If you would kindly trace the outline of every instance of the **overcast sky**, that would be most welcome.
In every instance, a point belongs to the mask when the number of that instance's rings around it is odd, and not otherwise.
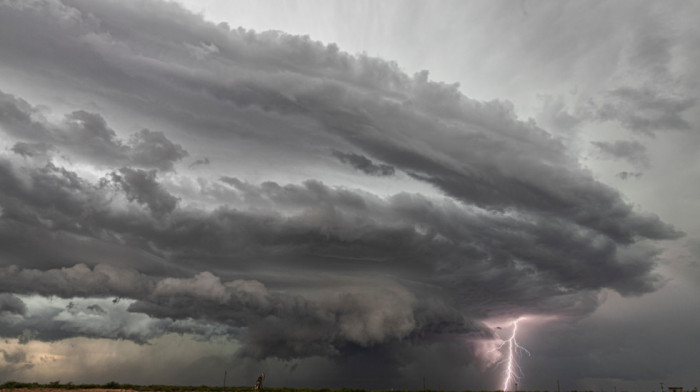
[[[501,390],[508,356],[503,345],[519,316],[518,342],[529,351],[520,357],[519,390],[581,390],[659,390],[660,385],[696,387],[700,354],[700,119],[698,96],[700,76],[700,3],[636,1],[317,1],[0,0],[0,338],[0,380],[221,385],[251,385],[262,370],[269,386],[388,388]]]

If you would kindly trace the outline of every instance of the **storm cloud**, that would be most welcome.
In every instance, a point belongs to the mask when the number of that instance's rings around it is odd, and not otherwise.
[[[63,120],[57,124],[49,122],[42,114],[40,108],[32,107],[28,102],[0,90],[0,126],[8,135],[19,139],[12,150],[20,155],[27,156],[45,155],[49,151],[60,147],[77,156],[95,163],[102,163],[106,165],[130,164],[146,167],[153,167],[162,170],[173,170],[173,164],[189,155],[183,148],[167,139],[162,132],[155,132],[145,129],[131,135],[128,141],[120,140],[115,131],[109,128],[105,120],[101,115],[81,110],[74,111],[65,115]]]
[[[454,356],[456,368],[496,363],[499,355],[485,350],[501,342],[493,323],[523,315],[573,321],[590,316],[604,300],[604,291],[635,297],[654,292],[667,282],[658,270],[662,241],[680,238],[685,233],[628,200],[621,192],[599,180],[570,153],[565,141],[532,120],[521,120],[508,100],[481,101],[465,96],[457,85],[431,81],[427,70],[409,76],[395,63],[364,55],[351,55],[306,37],[271,31],[261,33],[209,22],[174,3],[151,1],[38,0],[0,3],[0,64],[51,89],[58,85],[65,96],[91,97],[45,104],[0,85],[0,127],[6,147],[0,158],[0,337],[26,342],[57,342],[84,337],[146,343],[175,334],[230,341],[240,361],[323,361],[370,374],[374,364],[396,381],[430,356]],[[595,115],[643,134],[691,128],[682,115],[695,100],[658,96],[647,90],[621,89],[612,92]],[[646,148],[638,142],[594,142],[604,158],[623,159],[637,168],[650,167]],[[7,363],[24,362],[24,356],[3,351]]]

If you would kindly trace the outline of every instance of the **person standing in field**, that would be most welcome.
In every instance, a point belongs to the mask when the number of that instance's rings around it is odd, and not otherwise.
[[[262,391],[263,389],[263,381],[265,377],[264,371],[263,373],[261,373],[259,377],[258,377],[254,387],[254,391]]]

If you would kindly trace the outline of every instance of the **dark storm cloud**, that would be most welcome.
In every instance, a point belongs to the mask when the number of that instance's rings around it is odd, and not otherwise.
[[[0,313],[5,312],[19,314],[25,314],[27,309],[26,306],[22,300],[12,294],[8,293],[0,293]]]
[[[130,201],[136,201],[141,204],[146,205],[154,214],[161,215],[169,213],[173,211],[177,205],[178,198],[172,195],[159,184],[156,180],[156,170],[147,171],[125,167],[116,172],[110,174],[111,183],[115,184],[123,190]]]
[[[596,146],[604,158],[613,159],[622,159],[639,168],[648,168],[650,163],[646,147],[637,141],[620,140],[613,142],[600,141],[591,143]]]
[[[275,357],[288,359],[318,355],[327,356],[337,355],[352,346],[365,347],[373,346],[389,341],[397,341],[425,330],[427,337],[442,333],[447,327],[447,320],[451,319],[454,332],[465,334],[478,331],[473,327],[467,326],[462,316],[453,308],[446,315],[426,306],[417,306],[422,301],[402,287],[384,282],[374,288],[371,281],[351,288],[339,287],[333,290],[326,289],[301,295],[294,295],[269,292],[260,282],[236,280],[231,282],[223,282],[212,274],[205,272],[190,279],[166,279],[159,282],[152,295],[146,300],[133,304],[130,309],[162,317],[204,317],[246,328],[248,332],[241,355],[257,358]]]
[[[637,274],[625,270],[647,265],[637,272],[650,272],[653,264],[651,258],[641,264],[622,266],[615,259],[623,253],[617,253],[615,243],[604,235],[566,221],[534,216],[520,216],[494,215],[477,210],[465,210],[458,204],[447,201],[435,201],[415,194],[398,194],[386,199],[362,192],[331,188],[315,181],[308,181],[303,186],[289,185],[284,186],[271,182],[256,186],[231,178],[221,179],[234,186],[240,198],[253,207],[263,210],[275,209],[293,214],[288,218],[271,216],[265,219],[270,223],[279,222],[280,229],[300,233],[290,238],[298,247],[306,243],[315,248],[317,253],[333,255],[330,251],[343,252],[336,256],[343,258],[344,251],[359,259],[363,254],[381,260],[383,264],[397,262],[396,268],[409,271],[431,265],[417,255],[424,254],[426,259],[439,259],[440,268],[459,274],[461,279],[469,279],[470,275],[478,275],[481,267],[488,269],[502,265],[506,268],[513,263],[524,262],[540,271],[555,275],[560,282],[581,287],[599,280],[604,276],[631,277]],[[250,236],[245,243],[259,243],[258,236],[280,245],[286,236],[283,231],[278,231],[278,240],[258,232],[257,224],[244,231]],[[522,285],[536,289],[547,285],[527,284],[528,270],[511,270],[522,279]],[[313,234],[316,229],[328,239],[338,238],[338,243],[317,244]],[[224,233],[232,229],[221,226],[212,229],[211,235],[191,235],[190,238],[211,238],[217,232]],[[483,277],[477,277],[473,283],[489,291]],[[232,219],[232,226],[239,227],[232,212],[218,211]],[[469,255],[473,263],[466,265],[459,260],[464,255]],[[601,268],[622,268],[616,272],[599,273]],[[526,246],[529,241],[540,244],[542,248],[536,249]],[[600,264],[590,265],[590,258],[598,259]],[[644,291],[651,287],[641,283],[639,290]],[[532,274],[539,279],[547,278],[539,274]],[[328,247],[329,253],[322,252],[323,247]],[[558,263],[563,257],[569,263]],[[483,258],[483,266],[476,261]],[[458,271],[464,270],[463,277]]]
[[[205,272],[191,279],[171,279],[158,282],[136,271],[99,265],[93,269],[81,265],[48,271],[5,268],[0,275],[3,289],[17,293],[65,296],[120,296],[139,300],[130,310],[146,313],[158,319],[200,319],[229,324],[233,328],[256,325],[246,338],[245,354],[257,357],[272,356],[287,358],[339,353],[349,344],[365,346],[413,336],[428,340],[447,331],[473,332],[459,310],[482,316],[499,307],[521,312],[586,314],[596,306],[579,307],[588,290],[612,287],[624,293],[642,293],[653,289],[658,279],[652,272],[655,253],[624,254],[603,236],[564,222],[535,222],[465,210],[453,202],[433,201],[419,195],[401,194],[385,199],[366,193],[329,187],[313,180],[302,185],[250,184],[231,178],[224,179],[251,212],[218,209],[208,214],[174,213],[165,222],[125,215],[111,222],[107,212],[85,215],[71,202],[55,204],[56,214],[83,215],[82,224],[90,228],[100,224],[102,237],[108,234],[135,247],[169,256],[174,263],[197,257],[214,269],[229,271],[225,264],[205,260],[223,260],[243,268],[294,263],[300,275],[320,270],[339,273],[339,279],[350,287],[347,291],[336,287],[331,293],[319,291],[316,296],[294,297],[269,292],[262,283],[241,281],[222,283],[218,277]],[[370,286],[358,291],[362,284],[341,278],[343,274],[374,271],[414,281],[419,280],[442,289],[411,288],[430,300],[418,300],[402,285],[372,293]],[[33,175],[38,183],[72,188],[75,193],[95,194],[105,188],[93,187],[69,173],[38,167]],[[23,209],[41,207],[41,200],[26,199]],[[146,172],[130,171],[140,179],[149,179]],[[76,231],[89,239],[98,233]],[[286,215],[252,212],[278,210]],[[44,192],[59,196],[60,192],[47,188]],[[531,242],[542,244],[537,250],[527,245]],[[457,305],[450,296],[466,299]],[[385,287],[390,281],[379,281],[376,287]],[[325,323],[324,313],[336,315]],[[366,320],[377,320],[377,325],[365,325]],[[49,330],[42,332],[43,340],[51,336]],[[29,323],[12,331],[27,329]],[[13,221],[11,212],[4,217]]]
[[[253,107],[280,115],[301,115],[314,120],[333,136],[355,145],[368,155],[434,185],[457,199],[493,210],[523,210],[560,217],[603,232],[621,242],[630,243],[636,236],[671,239],[675,234],[653,217],[637,214],[611,189],[597,182],[565,155],[561,143],[533,124],[517,121],[510,105],[496,101],[484,103],[468,99],[453,85],[429,82],[426,71],[409,78],[393,64],[365,57],[356,58],[302,38],[276,33],[257,34],[240,30],[228,31],[189,17],[171,6],[155,5],[174,18],[172,23],[145,24],[143,17],[133,9],[118,7],[108,2],[95,5],[76,2],[74,13],[85,7],[92,17],[108,21],[113,30],[94,30],[91,50],[114,59],[104,70],[115,74],[138,68],[140,77],[146,79],[142,87],[155,82],[148,94],[158,94],[163,103],[182,106],[184,100],[192,107],[215,118]],[[154,63],[133,52],[102,53],[119,42],[146,48],[171,57],[173,64],[188,59],[197,71],[187,73],[161,62]],[[186,36],[188,44],[199,46],[204,41],[221,49],[207,62],[173,45],[172,38]],[[82,29],[97,29],[92,23],[77,23],[60,28],[69,41],[78,39],[73,34],[85,34]],[[126,19],[141,23],[144,31],[119,27]],[[212,74],[221,76],[219,63],[239,72],[229,72],[224,80],[214,80]],[[186,32],[177,21],[192,23]],[[274,135],[281,141],[288,137],[284,132]],[[259,128],[259,137],[265,137],[266,130]],[[24,12],[19,18],[38,16]],[[281,75],[274,71],[283,69],[289,71]],[[178,114],[162,112],[170,117]],[[152,36],[147,40],[140,34]]]
[[[388,281],[379,281],[376,287],[384,287],[373,294],[371,286],[364,289],[335,290],[307,298],[268,293],[264,286],[257,282],[235,281],[224,288],[219,278],[205,272],[190,280],[167,279],[158,283],[139,272],[100,264],[92,269],[84,265],[42,271],[7,267],[0,271],[1,287],[9,292],[69,298],[76,296],[113,296],[140,299],[131,311],[150,313],[159,320],[195,318],[206,324],[207,320],[238,327],[255,325],[255,332],[248,335],[243,354],[256,357],[274,356],[288,358],[316,355],[333,355],[350,343],[363,347],[409,336],[434,336],[451,324],[450,331],[470,332],[458,311],[450,306],[428,306],[400,286],[388,290]],[[72,232],[88,238],[117,236],[135,246],[142,246],[141,237],[145,236],[152,243],[144,249],[156,249],[174,256],[188,257],[195,250],[201,255],[217,256],[233,253],[227,258],[245,263],[251,255],[245,248],[258,248],[252,255],[274,254],[285,248],[284,258],[308,256],[309,249],[326,254],[314,257],[320,262],[329,257],[343,258],[345,253],[357,251],[342,237],[367,235],[367,253],[388,252],[387,247],[376,234],[395,238],[390,229],[371,229],[367,234],[346,232],[353,230],[351,225],[332,215],[324,218],[325,211],[313,211],[288,219],[224,210],[218,210],[209,215],[177,214],[171,225],[160,227],[164,222],[131,218],[132,224],[124,226],[117,221],[109,221],[110,207],[94,208],[106,200],[105,188],[91,185],[74,174],[50,165],[32,169],[24,167],[33,181],[21,184],[12,165],[7,164],[3,175],[5,196],[15,204],[5,202],[4,220],[16,229],[19,223],[36,231]],[[378,198],[329,188],[315,181],[301,187],[266,183],[263,188],[238,182],[239,186],[255,206],[259,202],[276,203],[293,211],[313,207],[317,201],[338,204],[339,208],[359,209],[364,204],[362,197],[370,197],[374,203],[381,202]],[[86,321],[78,317],[76,322],[47,320],[35,317],[3,327],[5,336],[13,336],[31,328],[35,339],[54,340],[74,336],[85,336],[129,339],[142,342],[160,332],[165,333],[174,331],[166,322],[158,322],[154,329],[139,333],[107,329],[102,334],[104,319],[93,328],[77,328]],[[146,205],[159,189],[151,173],[133,170],[121,170],[120,175],[133,175],[136,179],[110,179],[122,185],[127,198],[140,196]],[[41,212],[48,222],[22,221],[15,211],[42,211],[45,193],[54,196],[53,215]],[[78,225],[67,225],[60,230],[62,220],[68,221],[70,216],[81,217]],[[100,233],[82,229],[78,226],[94,227],[99,224]],[[396,233],[403,237],[411,232],[399,227]],[[236,289],[233,299],[227,300],[231,295],[230,286]],[[325,224],[318,219],[339,227],[324,228]],[[83,209],[94,210],[86,215]]]
[[[528,314],[581,318],[597,308],[601,289],[612,289],[626,296],[653,292],[664,282],[655,270],[659,251],[644,240],[676,239],[683,234],[653,215],[638,210],[614,189],[598,181],[567,152],[562,141],[530,121],[519,121],[510,102],[480,102],[462,95],[457,85],[429,82],[427,71],[408,76],[394,63],[340,52],[337,47],[277,32],[258,33],[209,24],[171,2],[49,1],[0,4],[0,48],[3,65],[62,83],[68,92],[76,89],[196,135],[202,151],[219,143],[234,149],[241,140],[261,148],[262,163],[289,160],[308,168],[328,163],[328,154],[379,181],[400,170],[410,176],[402,184],[432,185],[440,197],[402,191],[386,196],[312,179],[299,183],[264,180],[270,173],[263,164],[236,168],[259,173],[263,180],[254,182],[210,165],[198,168],[202,179],[160,175],[189,154],[162,133],[145,129],[122,140],[101,114],[75,109],[58,122],[46,119],[39,108],[12,94],[0,93],[0,126],[16,144],[9,158],[0,159],[0,253],[0,289],[22,296],[45,312],[25,312],[7,296],[12,320],[3,318],[0,334],[51,341],[80,335],[144,342],[168,332],[226,335],[242,341],[241,355],[257,358],[341,357],[362,369],[386,359],[396,373],[403,357],[415,359],[431,344],[448,346],[453,335],[473,345],[458,363],[470,363],[476,354],[475,341],[495,339],[483,319]],[[600,115],[647,133],[658,128],[685,129],[682,112],[695,103],[633,90],[616,90]],[[110,170],[98,181],[53,161],[41,160],[50,145],[76,155],[81,164]],[[599,144],[602,151],[642,163],[643,151],[634,144]],[[40,303],[52,295],[74,303],[59,307]],[[184,202],[194,194],[204,206]],[[265,148],[286,153],[280,159]]]
[[[131,168],[125,172],[135,175],[136,179],[120,177],[122,182],[112,186],[113,177],[109,176],[95,183],[83,179],[76,173],[50,163],[33,166],[31,161],[17,165],[0,158],[0,206],[2,213],[0,221],[0,236],[2,265],[18,264],[43,269],[54,266],[71,266],[83,262],[93,264],[100,259],[121,265],[139,265],[142,271],[173,270],[160,259],[143,251],[119,238],[119,232],[128,232],[131,227],[139,227],[139,222],[152,219],[148,202],[159,212],[167,211],[172,205],[173,199],[167,195],[147,172],[141,173]],[[140,244],[137,233],[132,236],[133,242]],[[128,191],[122,187],[125,183],[129,187]]]
[[[0,280],[7,289],[28,294],[59,295],[65,298],[65,306],[45,300],[47,308],[34,308],[30,315],[23,316],[26,311],[0,322],[3,337],[13,337],[31,329],[32,335],[26,339],[50,341],[77,336],[127,339],[142,343],[153,337],[172,332],[198,334],[240,335],[246,337],[242,355],[257,358],[276,357],[289,359],[317,355],[337,355],[349,345],[366,347],[407,337],[423,340],[443,333],[464,334],[477,333],[488,334],[483,326],[470,325],[456,309],[420,300],[401,286],[381,281],[363,281],[362,286],[342,287],[299,295],[270,292],[262,283],[252,280],[236,280],[226,282],[206,271],[188,279],[168,278],[155,282],[132,270],[117,269],[101,264],[92,269],[80,265],[75,267],[49,271],[23,270],[12,267],[0,270]],[[141,299],[128,305],[103,298],[78,299],[73,296],[124,295],[128,292],[128,297]],[[244,327],[249,331],[246,335],[238,330]]]
[[[40,109],[32,106],[24,100],[0,90],[0,129],[4,130],[8,135],[24,140],[16,143],[12,150],[20,155],[27,156],[45,155],[56,146],[96,163],[111,165],[129,164],[144,167],[151,167],[166,171],[173,170],[174,163],[189,155],[181,146],[172,142],[161,132],[156,132],[144,129],[134,134],[125,142],[118,137],[115,131],[108,126],[104,118],[98,114],[80,110],[66,114],[63,121],[57,124],[49,122],[42,114]]]
[[[459,311],[485,316],[494,309],[502,308],[520,312],[582,315],[594,309],[596,302],[581,308],[588,291],[610,286],[627,295],[652,291],[659,280],[653,273],[655,252],[616,250],[613,242],[603,236],[564,222],[530,221],[466,210],[450,201],[435,202],[418,195],[399,194],[386,200],[367,193],[332,188],[311,180],[302,186],[265,183],[258,186],[226,178],[252,211],[280,210],[288,216],[220,209],[208,214],[174,213],[165,222],[131,217],[129,226],[104,220],[101,227],[129,244],[169,256],[174,263],[197,257],[214,269],[229,270],[224,264],[205,260],[222,260],[244,268],[294,263],[300,275],[319,270],[334,271],[350,289],[344,290],[336,286],[331,295],[321,290],[316,296],[296,297],[271,293],[260,282],[236,281],[224,283],[211,273],[202,273],[191,279],[166,279],[157,283],[140,273],[99,265],[93,269],[79,265],[58,270],[22,270],[16,267],[5,268],[0,276],[5,289],[15,293],[72,296],[121,296],[140,300],[129,309],[161,319],[197,319],[228,323],[231,327],[256,326],[247,336],[245,354],[257,357],[274,356],[286,358],[336,353],[348,344],[364,346],[412,336],[428,339],[449,331],[473,332]],[[358,291],[365,283],[342,279],[343,274],[374,271],[414,281],[419,280],[442,289],[411,288],[431,299],[418,301],[406,288],[386,289],[388,281],[377,281],[377,286],[386,288],[371,295],[371,285]],[[325,324],[324,314],[337,315]],[[366,320],[379,320],[377,325],[365,325]],[[466,299],[457,305],[450,296]],[[541,247],[531,248],[528,243],[539,243]],[[304,334],[296,328],[315,332]]]
[[[334,150],[333,154],[339,161],[352,167],[369,175],[382,176],[389,176],[394,175],[395,169],[391,166],[384,164],[376,164],[366,157],[362,155],[351,153],[345,153]]]
[[[623,87],[609,92],[607,97],[598,109],[597,114],[601,120],[610,120],[617,121],[631,131],[654,136],[657,132],[672,131],[687,131],[692,128],[690,124],[683,116],[684,112],[695,106],[697,99],[664,94],[658,91],[646,88],[639,88]]]
[[[161,132],[155,132],[147,129],[143,129],[130,137],[129,144],[131,148],[129,155],[134,165],[149,167],[154,167],[165,171],[173,169],[173,164],[178,161],[189,155],[181,146],[172,142]]]
[[[45,296],[59,296],[65,298],[80,296],[122,296],[130,298],[139,298],[152,291],[155,284],[150,277],[131,269],[118,268],[105,264],[98,264],[93,269],[83,264],[79,264],[74,266],[66,268],[45,270],[23,269],[13,266],[0,268],[0,280],[4,289],[10,292],[25,294],[39,294]]]
[[[93,187],[74,173],[50,163],[36,168],[27,169],[15,166],[11,162],[0,159],[0,183],[2,187],[0,194],[0,201],[3,207],[3,225],[6,230],[15,222],[20,222],[42,227],[60,229],[77,228],[75,218],[80,216],[84,212],[89,211],[91,207],[98,208],[101,202],[100,196]],[[7,234],[12,234],[10,229]]]
[[[451,99],[458,94],[454,87],[429,84],[417,78],[418,86],[441,98],[445,107],[440,109],[454,116],[450,120],[463,122],[463,133],[428,120],[421,112],[410,111],[389,102],[363,108],[366,114],[329,113],[322,116],[322,120],[329,128],[368,150],[381,159],[411,174],[417,179],[432,183],[449,195],[464,202],[495,211],[518,210],[539,215],[561,218],[603,233],[622,243],[630,243],[638,236],[657,239],[672,238],[676,236],[673,230],[653,216],[639,214],[624,202],[617,191],[596,181],[562,154],[564,150],[558,141],[536,126],[515,120],[510,107],[497,101],[485,104],[468,101],[464,98]],[[420,131],[427,128],[442,132],[443,138],[432,138],[430,133]],[[455,146],[470,146],[466,150]],[[431,99],[430,104],[441,100]]]

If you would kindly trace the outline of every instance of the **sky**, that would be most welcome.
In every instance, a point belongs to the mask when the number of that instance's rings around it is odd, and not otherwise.
[[[517,319],[520,350],[517,389],[659,391],[662,386],[697,387],[700,327],[700,89],[700,3],[681,1],[324,1],[0,0],[0,381],[218,385],[252,385],[263,370],[269,387],[489,390],[504,389],[508,341]]]

